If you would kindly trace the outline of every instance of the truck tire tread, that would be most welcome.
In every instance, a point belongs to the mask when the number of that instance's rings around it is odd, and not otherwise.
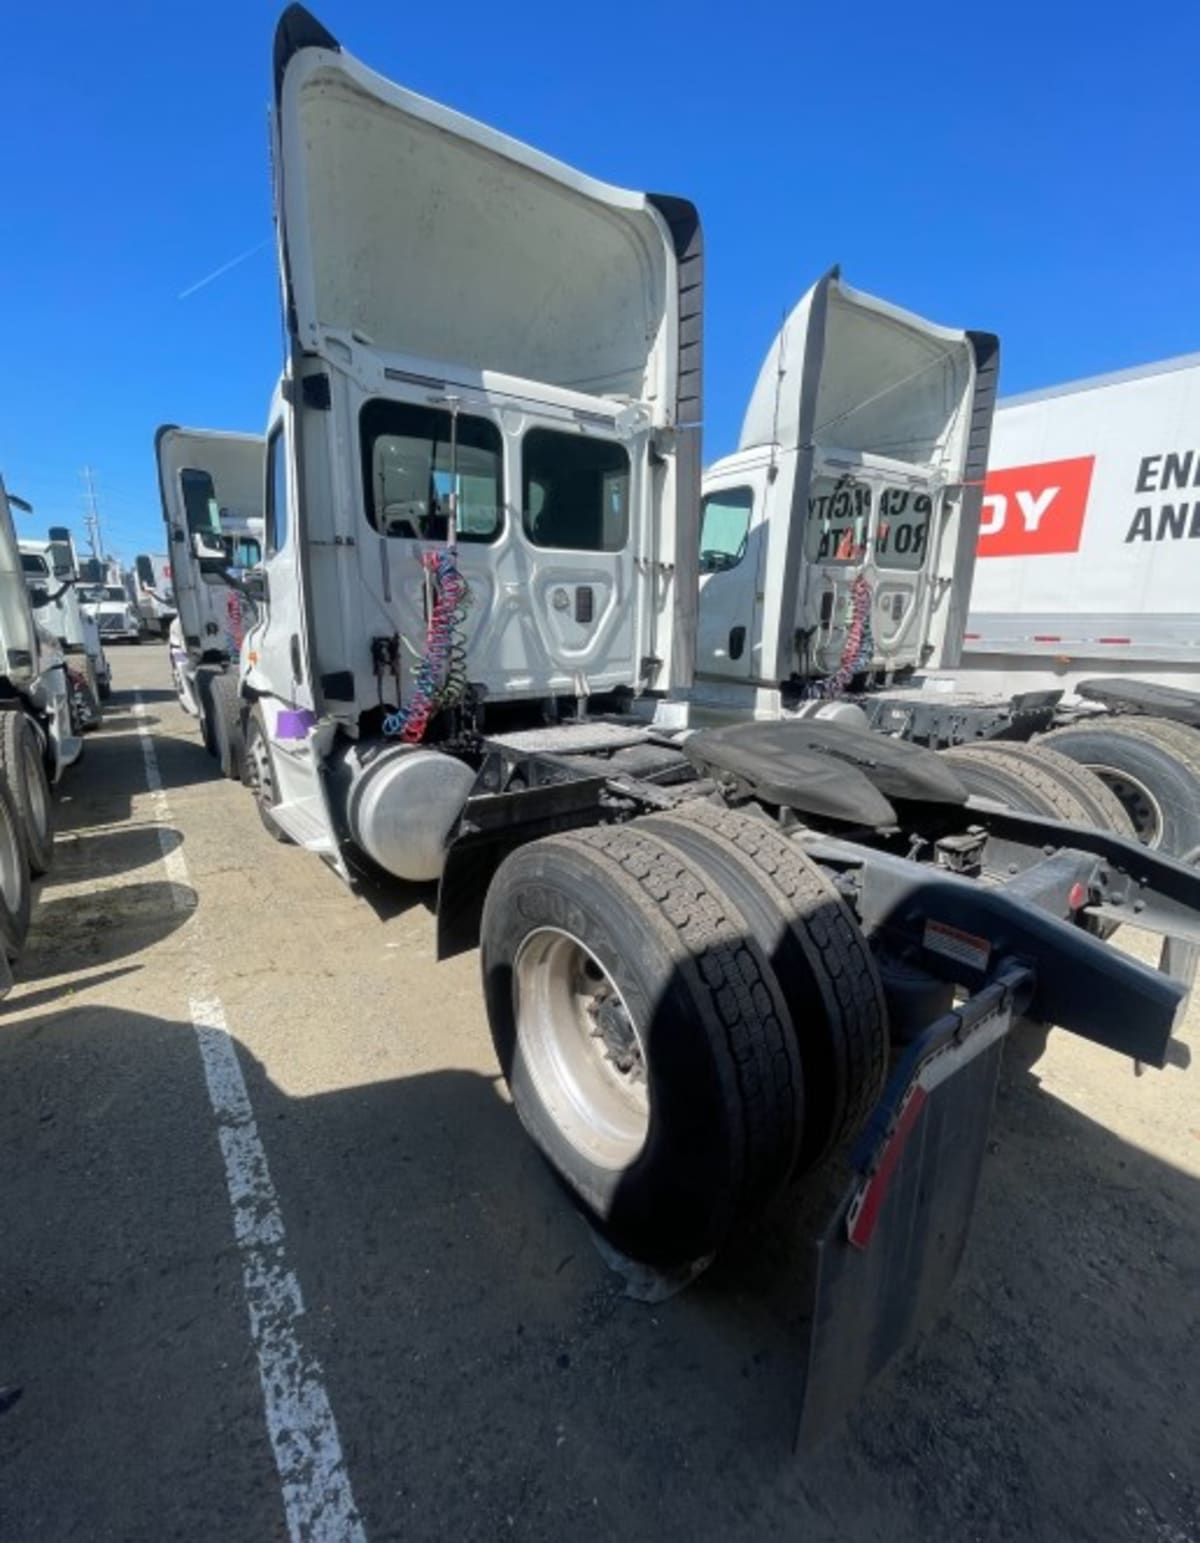
[[[786,836],[765,821],[743,812],[697,800],[637,823],[685,844],[685,854],[701,862],[705,842],[726,860],[743,865],[775,911],[788,939],[776,936],[767,952],[781,982],[798,1035],[798,1050],[804,1074],[807,1114],[798,1168],[807,1170],[859,1129],[882,1090],[888,1062],[888,1023],[882,983],[869,946],[851,909],[822,870]],[[785,975],[782,943],[790,942]],[[725,889],[731,887],[724,873],[717,873]]]
[[[655,1263],[681,1263],[713,1251],[778,1193],[793,1170],[803,1125],[803,1076],[788,1008],[770,963],[731,902],[707,874],[664,841],[633,825],[596,827],[547,837],[518,848],[501,864],[484,903],[481,956],[488,1013],[497,1053],[522,1122],[551,1164],[620,1249]],[[591,948],[595,926],[603,928],[611,956],[604,967],[629,974],[621,992],[641,991],[649,1021],[634,1013],[646,1043],[653,1118],[646,1148],[625,1171],[598,1173],[567,1148],[548,1112],[515,1076],[517,1030],[511,972],[523,939],[538,929],[547,891],[569,900],[576,914],[571,929]],[[703,1152],[681,1140],[662,1093],[662,1077],[679,1074],[680,1047],[694,1045],[685,1052],[693,1071],[675,1085],[677,1109],[695,1096],[719,1100],[720,1119],[705,1131]],[[700,1187],[698,1210],[662,1214],[652,1203],[665,1172],[683,1167]],[[667,1035],[670,1074],[656,1036]],[[685,1022],[691,1032],[670,1034]]]
[[[953,762],[971,791],[988,797],[997,796],[1004,802],[1012,800],[1012,807],[1022,811],[1085,826],[1091,823],[1086,806],[1050,769],[1034,764],[1032,760],[1010,754],[1001,744],[989,742],[951,748],[941,753]],[[990,786],[999,788],[997,795],[985,790]],[[1007,787],[1009,799],[1003,795]]]
[[[32,874],[39,877],[49,871],[53,857],[53,803],[39,735],[20,707],[0,710],[0,774],[8,786],[23,837],[27,859]],[[44,822],[35,817],[34,800],[40,802],[45,814]],[[31,774],[40,777],[40,796],[29,784]]]
[[[1133,824],[1120,801],[1104,782],[1086,767],[1057,751],[1039,739],[1026,743],[1000,741],[990,742],[990,748],[1015,760],[1024,761],[1053,775],[1084,808],[1089,817],[1083,822],[1098,829],[1130,837],[1134,834]]]

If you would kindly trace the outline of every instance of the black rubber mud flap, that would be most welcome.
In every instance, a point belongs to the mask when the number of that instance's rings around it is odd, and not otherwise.
[[[1028,973],[1015,967],[926,1030],[906,1051],[854,1152],[855,1175],[817,1246],[817,1267],[809,1359],[796,1446],[808,1449],[832,1431],[890,1359],[910,1343],[942,1304],[964,1253],[987,1142],[1005,1035],[1027,998]]]

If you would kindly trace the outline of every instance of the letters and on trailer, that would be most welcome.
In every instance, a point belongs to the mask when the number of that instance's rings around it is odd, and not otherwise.
[[[480,943],[489,1024],[520,1121],[609,1243],[657,1269],[694,1273],[744,1222],[834,1153],[849,1153],[852,1179],[822,1238],[804,1431],[818,1436],[920,1324],[951,1278],[967,1234],[1003,1035],[1017,1012],[1055,1021],[1156,1067],[1164,1064],[1184,985],[1111,950],[1092,929],[1137,900],[1143,925],[1200,940],[1200,881],[1192,871],[1123,838],[972,801],[952,767],[932,751],[832,721],[738,722],[696,730],[690,692],[696,656],[703,253],[700,217],[685,199],[615,189],[370,73],[298,5],[276,29],[273,155],[282,301],[291,348],[261,439],[174,428],[159,433],[159,471],[181,616],[186,612],[180,549],[219,567],[218,528],[188,530],[187,490],[206,477],[205,505],[262,518],[262,561],[251,576],[226,570],[258,603],[228,681],[220,741],[252,791],[267,833],[318,854],[353,885],[436,879],[441,953]],[[967,538],[973,550],[980,489],[954,468],[985,461],[996,340],[947,330],[930,341],[876,303],[905,416],[883,463],[848,442],[845,466],[828,449],[818,517],[826,567],[884,510],[892,549],[884,640],[909,649],[911,616],[933,617],[948,639],[962,624],[950,586]],[[866,360],[855,314],[829,281],[819,317],[837,347],[807,353],[828,371],[830,419],[850,423]],[[787,373],[762,405],[784,422],[812,409]],[[786,446],[762,441],[762,478]],[[797,423],[786,453],[804,455],[807,429]],[[849,631],[847,592],[829,622]],[[903,389],[915,370],[930,389]],[[939,1141],[957,1160],[931,1161]]]

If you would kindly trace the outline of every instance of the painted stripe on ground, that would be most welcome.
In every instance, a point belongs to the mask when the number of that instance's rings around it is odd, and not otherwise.
[[[280,1478],[285,1514],[292,1543],[365,1543],[365,1533],[355,1504],[336,1425],[317,1359],[306,1351],[297,1332],[305,1312],[299,1283],[286,1258],[284,1224],[247,1089],[219,998],[207,986],[197,923],[192,922],[193,977],[201,985],[189,1003],[221,1149],[254,1347],[257,1357],[268,1431]],[[148,790],[160,825],[163,863],[181,909],[191,909],[187,867],[181,847],[170,847],[167,827],[170,811],[143,702],[134,697]]]

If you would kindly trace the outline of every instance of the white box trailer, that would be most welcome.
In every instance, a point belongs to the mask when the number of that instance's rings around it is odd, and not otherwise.
[[[1011,691],[1058,684],[1070,692],[1081,679],[1099,673],[1200,690],[1200,357],[1199,353],[1001,400],[996,411],[964,650],[964,664],[981,684]]]

